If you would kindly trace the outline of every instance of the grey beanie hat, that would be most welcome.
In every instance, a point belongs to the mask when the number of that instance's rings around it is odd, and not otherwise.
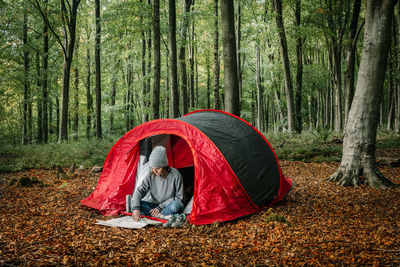
[[[168,160],[166,152],[166,149],[162,146],[156,146],[151,153],[150,157],[149,158],[149,165],[153,168],[159,168],[168,166]]]

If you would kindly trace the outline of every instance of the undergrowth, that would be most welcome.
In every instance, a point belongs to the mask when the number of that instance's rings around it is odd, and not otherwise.
[[[3,146],[0,150],[0,172],[10,172],[36,168],[43,168],[48,169],[58,165],[62,167],[67,167],[75,163],[79,166],[89,167],[97,165],[102,166],[108,153],[115,142],[115,140],[109,139],[103,139],[101,140],[95,139],[90,140],[72,141],[65,142],[60,144],[56,143],[28,145],[24,146]]]
[[[82,165],[85,167],[98,166],[102,166],[107,155],[110,150],[119,137],[111,137],[100,140],[94,138],[89,140],[84,139],[77,141],[70,141],[59,144],[55,143],[20,146],[5,145],[0,147],[0,172],[10,172],[36,168],[51,168],[57,165],[64,167],[70,167],[74,162],[78,166]],[[296,134],[272,133],[264,133],[275,152],[279,160],[310,162],[339,162],[341,159],[343,137],[332,132],[327,129],[320,129],[313,132],[304,132],[300,135]],[[379,130],[377,140],[377,149],[400,148],[400,138],[395,134]]]

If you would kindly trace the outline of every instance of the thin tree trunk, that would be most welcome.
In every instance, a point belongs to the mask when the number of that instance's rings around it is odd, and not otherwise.
[[[237,59],[236,42],[234,24],[234,11],[233,0],[225,0],[221,2],[221,13],[222,35],[223,48],[224,74],[224,107],[227,112],[240,116],[240,109],[239,86],[239,82],[237,64]]]
[[[297,62],[296,83],[297,88],[296,93],[295,109],[296,119],[296,129],[299,134],[302,132],[302,118],[301,113],[302,91],[302,78],[303,74],[302,49],[303,39],[301,36],[301,0],[297,0],[296,3],[295,15],[297,40],[296,47]]]
[[[191,24],[190,44],[189,49],[189,57],[190,71],[189,75],[190,85],[190,107],[194,107],[195,105],[195,98],[194,79],[194,73],[195,75],[194,66],[194,50],[195,34],[194,19],[192,19]],[[192,13],[194,13],[194,0],[193,0],[192,7]]]
[[[191,0],[185,0],[185,4],[184,8],[185,12],[185,15],[183,19],[183,23],[181,37],[180,48],[179,61],[181,77],[181,83],[182,105],[182,111],[185,115],[188,111],[188,99],[187,95],[188,91],[188,86],[186,68],[186,50],[188,23],[188,18],[190,10],[191,2]]]
[[[293,94],[293,85],[291,76],[289,63],[288,50],[286,36],[283,22],[282,13],[282,4],[281,0],[273,0],[277,27],[279,31],[280,39],[280,46],[283,65],[285,91],[286,95],[286,100],[288,116],[288,131],[291,133],[296,130],[295,123],[294,105]]]
[[[214,31],[214,82],[214,104],[213,108],[217,110],[221,109],[220,108],[219,87],[219,77],[220,73],[219,58],[219,41],[218,20],[218,0],[214,0],[214,26],[215,24]]]
[[[176,11],[175,0],[169,0],[169,40],[170,62],[170,69],[171,91],[170,89],[171,97],[171,117],[176,119],[179,115],[179,99],[178,92],[177,59],[176,36]]]
[[[96,86],[96,90],[95,88],[96,94],[96,137],[101,140],[102,135],[101,112],[101,68],[100,53],[101,31],[100,5],[100,0],[95,0],[95,16],[96,24],[95,47],[95,60]]]
[[[110,105],[112,108],[115,107],[116,99],[116,95],[117,79],[116,77],[118,73],[114,73],[113,75],[112,82],[111,101]],[[111,109],[110,116],[110,131],[113,132],[114,128],[114,113],[113,109]]]
[[[207,81],[206,106],[207,109],[210,109],[211,107],[210,94],[211,96],[211,85],[210,68],[210,57],[208,52],[207,51],[206,60],[206,65]]]
[[[387,130],[389,131],[393,130],[394,109],[395,101],[395,95],[393,83],[393,67],[392,60],[389,59],[388,65],[387,68],[388,68],[387,75],[387,90],[388,92],[387,97],[388,97],[387,101],[387,105],[384,105],[388,108],[387,111]],[[393,58],[391,56],[391,52],[389,52],[389,58]]]
[[[241,50],[240,52],[241,46],[241,5],[239,0],[237,3],[237,36],[236,43],[237,51],[236,55],[237,57],[237,67],[239,95],[239,110],[241,110],[242,104],[242,77],[241,58]]]
[[[386,187],[394,185],[378,170],[376,163],[376,139],[377,127],[379,119],[379,104],[382,94],[387,62],[391,36],[390,31],[394,8],[398,0],[384,0],[379,2],[371,0],[367,0],[366,5],[365,28],[363,47],[355,94],[349,114],[348,121],[346,125],[341,164],[334,174],[328,180],[334,181],[341,185],[358,185],[362,182],[367,185],[375,187]]]
[[[261,44],[257,43],[256,48],[256,76],[257,96],[257,128],[261,131],[263,131],[263,118],[262,114],[263,110],[263,90],[261,85],[260,62],[261,61],[260,56],[260,45]]]
[[[60,128],[60,108],[59,97],[57,94],[56,99],[56,132],[58,135]]]
[[[146,121],[148,121],[150,116],[149,117],[150,102],[151,98],[150,94],[151,90],[151,77],[152,57],[152,31],[150,27],[147,33],[147,52],[148,50],[147,57],[147,68],[146,91],[144,95],[144,96],[146,103],[146,108],[141,112],[145,112]],[[150,7],[152,4],[151,0],[147,0],[147,3]]]
[[[72,127],[74,134],[74,139],[75,141],[78,140],[78,136],[79,116],[79,73],[78,64],[75,64],[74,73],[75,74],[74,81],[75,88],[74,97],[74,114],[73,127]],[[79,49],[79,34],[78,36],[76,46],[76,53],[78,53]]]
[[[142,66],[141,64],[142,72],[142,95],[141,99],[142,113],[142,121],[143,123],[147,121],[148,121],[148,114],[146,110],[147,110],[148,99],[146,99],[147,94],[147,90],[146,65],[146,38],[145,31],[143,30],[141,31],[142,41]],[[140,17],[142,24],[143,22],[143,16]]]
[[[161,66],[160,43],[160,4],[159,0],[154,0],[154,22],[153,26],[154,36],[154,70],[153,93],[153,119],[157,119],[160,118],[160,110],[159,112],[160,104],[160,90],[161,70]]]
[[[345,103],[345,124],[347,121],[348,113],[350,109],[354,94],[354,76],[355,66],[356,46],[358,37],[357,30],[358,20],[361,7],[361,0],[355,0],[354,3],[352,17],[350,25],[348,43],[346,51],[346,67],[344,75],[345,75],[344,83]]]
[[[28,38],[28,17],[27,10],[24,11],[23,35],[23,42],[24,50],[23,48],[24,68],[24,78],[23,82],[24,86],[24,90],[23,111],[22,144],[24,145],[28,144],[28,112],[29,90],[29,83],[28,79],[29,75],[29,61]]]
[[[41,87],[41,81],[40,62],[40,55],[39,50],[36,50],[36,68],[37,84],[36,84],[38,92],[37,97],[37,125],[38,129],[37,134],[37,139],[38,143],[42,143],[43,141],[43,121],[42,104],[42,100],[40,96],[39,98],[39,94]]]
[[[169,53],[168,49],[166,49],[165,56],[166,69],[165,74],[166,74],[165,79],[166,80],[165,87],[165,105],[164,118],[166,118],[170,117],[170,94],[169,89],[170,91],[169,71],[170,73],[169,64]]]
[[[91,66],[90,51],[87,47],[86,54],[87,73],[86,78],[86,98],[87,102],[86,109],[86,136],[88,140],[90,138],[91,122],[92,115],[91,110],[91,105],[92,107],[91,100]]]
[[[48,82],[47,74],[48,68],[48,64],[49,42],[49,36],[47,23],[43,20],[43,43],[42,66],[42,120],[42,127],[41,125],[43,135],[43,139],[44,143],[48,143],[48,134],[49,130],[48,123]],[[45,6],[45,14],[47,14],[47,10],[48,0],[44,0]]]

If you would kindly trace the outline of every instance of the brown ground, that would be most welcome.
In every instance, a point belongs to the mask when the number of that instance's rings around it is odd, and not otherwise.
[[[92,175],[87,171],[68,180],[58,180],[53,170],[32,170],[18,173],[0,174],[0,224],[0,265],[200,265],[353,265],[400,266],[400,188],[383,190],[365,187],[342,187],[324,180],[338,167],[338,163],[307,163],[282,161],[281,166],[286,175],[293,178],[295,185],[293,190],[285,201],[269,210],[237,221],[206,226],[188,226],[178,229],[165,229],[157,226],[138,230],[118,229],[95,225],[95,219],[106,219],[93,210],[80,206],[80,200],[92,193],[98,179],[98,175]],[[49,187],[24,187],[7,185],[11,179],[25,177],[36,177]],[[400,185],[400,167],[387,166],[379,166],[383,174],[394,182]],[[288,222],[266,221],[271,217],[271,213],[279,215]]]

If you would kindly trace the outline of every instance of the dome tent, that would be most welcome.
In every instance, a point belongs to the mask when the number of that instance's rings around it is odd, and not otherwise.
[[[106,215],[114,215],[125,210],[126,195],[132,194],[140,166],[151,151],[151,147],[162,145],[166,147],[169,165],[181,171],[184,179],[184,191],[194,195],[191,213],[188,217],[189,222],[195,224],[209,224],[215,221],[226,221],[258,212],[266,206],[270,206],[283,198],[290,190],[293,184],[291,179],[284,176],[281,170],[275,153],[266,138],[254,127],[239,117],[222,111],[210,110],[198,110],[176,119],[158,119],[141,124],[124,135],[111,149],[105,161],[103,169],[96,188],[90,196],[80,202],[84,205],[97,209]]]

